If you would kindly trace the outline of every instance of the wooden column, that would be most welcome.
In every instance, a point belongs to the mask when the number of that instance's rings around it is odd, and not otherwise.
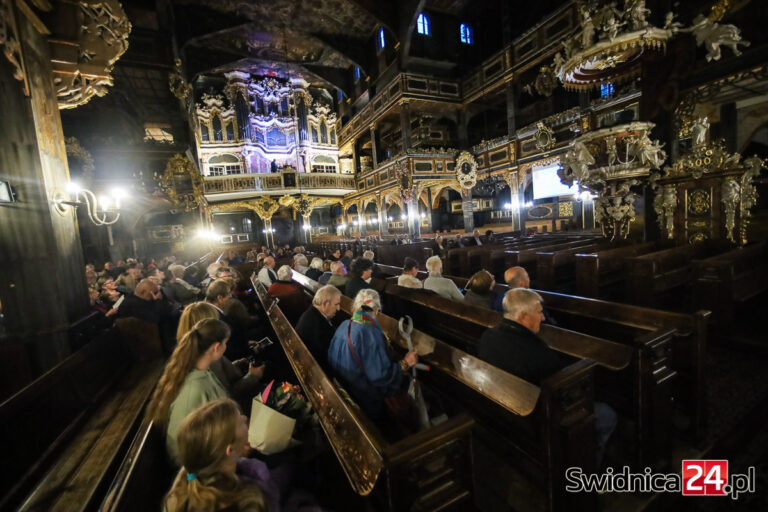
[[[465,232],[472,232],[474,229],[474,219],[473,215],[472,194],[471,189],[466,189],[462,188],[461,198]]]
[[[401,136],[402,134],[402,146],[403,152],[410,148],[411,142],[411,133],[410,110],[409,102],[403,101],[400,106]]]
[[[377,205],[379,228],[379,232],[382,237],[388,235],[388,223],[386,205],[386,201],[379,197],[377,200]]]

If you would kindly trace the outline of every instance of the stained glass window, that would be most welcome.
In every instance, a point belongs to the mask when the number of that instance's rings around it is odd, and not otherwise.
[[[381,28],[379,29],[378,42],[378,49],[381,50],[385,48],[386,44],[384,29],[385,28]]]
[[[427,17],[424,13],[420,13],[417,19],[417,33],[424,35],[430,35],[429,21]]]
[[[473,39],[472,30],[470,26],[464,23],[460,23],[460,42],[466,44],[473,44]]]

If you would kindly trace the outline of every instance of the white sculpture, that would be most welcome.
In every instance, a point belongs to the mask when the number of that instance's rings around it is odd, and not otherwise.
[[[665,30],[669,30],[674,32],[680,29],[683,25],[679,22],[675,20],[677,15],[673,12],[666,12],[665,19],[665,23],[663,27]]]
[[[582,12],[582,48],[587,48],[591,46],[593,42],[595,33],[595,25],[588,10],[584,9]]]
[[[640,30],[645,28],[649,25],[646,19],[651,12],[645,5],[645,0],[627,0],[625,4],[625,10],[627,11],[632,30]]]
[[[639,159],[643,165],[647,164],[654,168],[660,168],[660,167],[666,158],[666,152],[661,148],[664,146],[657,141],[650,140],[647,134],[643,134],[640,140],[635,143],[633,153]]]
[[[706,117],[699,117],[693,120],[690,128],[690,132],[692,136],[694,146],[702,145],[706,143],[706,139],[710,124],[709,123]]]
[[[707,52],[706,61],[719,60],[721,57],[720,45],[730,47],[735,56],[742,55],[737,45],[741,44],[749,47],[750,42],[741,40],[740,31],[736,26],[729,24],[720,24],[712,21],[703,15],[699,15],[694,18],[691,28],[685,30],[686,32],[691,31],[695,35],[698,46],[703,44]]]

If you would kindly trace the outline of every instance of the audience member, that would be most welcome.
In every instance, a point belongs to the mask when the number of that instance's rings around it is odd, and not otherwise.
[[[426,266],[430,276],[424,280],[423,289],[431,290],[443,297],[458,301],[463,301],[464,297],[456,285],[452,280],[445,278],[441,275],[443,266],[440,258],[436,256],[432,256],[426,260]]]
[[[232,398],[237,401],[244,410],[250,410],[250,402],[261,386],[261,380],[264,374],[265,365],[255,366],[249,363],[247,359],[242,358],[232,362],[225,355],[210,364],[210,369]],[[210,304],[206,302],[197,302],[187,306],[181,316],[176,336],[178,341],[190,332],[198,322],[207,319],[219,319],[219,312]]]
[[[357,258],[352,261],[350,272],[351,276],[345,285],[344,294],[349,297],[354,299],[360,290],[368,288],[373,288],[370,284],[371,277],[373,269],[373,263],[371,260],[364,258]]]
[[[446,249],[443,243],[443,238],[440,234],[436,235],[431,247],[434,255],[442,258],[446,256]]]
[[[332,262],[341,260],[341,251],[340,249],[336,249],[330,256],[329,258]]]
[[[567,361],[537,336],[541,323],[544,319],[541,295],[535,292],[522,287],[509,290],[504,296],[503,303],[504,316],[501,324],[485,331],[481,337],[478,348],[478,357],[513,375],[540,386],[542,381],[567,365]],[[600,465],[605,446],[616,425],[616,414],[608,405],[595,401],[595,428],[597,436],[597,464]]]
[[[516,288],[530,288],[530,281],[528,273],[523,267],[515,266],[507,269],[504,274],[504,279],[510,290]],[[501,293],[496,297],[493,309],[500,312],[503,312],[503,303],[504,293]]]
[[[228,397],[226,390],[210,369],[211,363],[221,358],[224,354],[231,330],[224,322],[214,319],[205,319],[194,326],[177,344],[156,387],[146,413],[149,419],[159,425],[166,425],[166,444],[170,457],[178,463],[177,438],[180,425],[189,414],[201,405],[216,399]]]
[[[332,275],[331,269],[332,261],[330,260],[324,260],[322,268],[323,272],[317,280],[319,284],[323,285],[327,284]]]
[[[483,244],[482,238],[479,229],[474,229],[473,233],[472,238],[469,239],[467,245],[470,246],[482,246]]]
[[[305,274],[308,278],[317,281],[323,274],[323,260],[318,257],[314,257],[311,262],[310,265]]]
[[[382,422],[386,417],[384,404],[386,398],[401,394],[409,382],[405,373],[419,361],[416,352],[408,352],[400,362],[394,362],[389,359],[386,348],[387,344],[386,339],[376,319],[376,315],[381,309],[380,296],[374,289],[363,289],[355,298],[353,305],[354,316],[341,324],[332,338],[328,353],[328,363],[345,388],[369,418],[376,422]]]
[[[287,265],[282,265],[278,270],[277,274],[278,280],[271,285],[268,290],[269,295],[278,297],[295,293],[300,293],[302,289],[301,285],[292,281],[292,269]]]
[[[345,265],[345,268],[351,268],[351,263],[354,257],[354,255],[353,251],[348,249],[344,252],[344,256],[339,260]]]
[[[465,247],[461,234],[456,234],[453,241],[452,246],[452,248],[461,248]]]
[[[331,276],[328,280],[327,284],[335,286],[343,292],[349,278],[348,279],[346,268],[344,264],[340,261],[335,261],[331,263]]]
[[[415,259],[407,256],[404,261],[403,272],[398,278],[397,283],[400,286],[419,289],[423,288],[423,282],[416,277],[419,271],[418,266],[418,261]]]
[[[212,282],[209,286],[206,292],[206,302],[212,305],[219,313],[219,319],[225,322],[230,327],[230,339],[226,349],[226,355],[230,360],[234,360],[244,357],[248,354],[248,342],[247,335],[238,321],[226,315],[225,310],[232,299],[233,284],[231,280],[221,279]]]
[[[273,283],[277,281],[278,277],[274,271],[275,261],[274,257],[268,256],[263,259],[263,265],[257,276],[259,281],[268,289]]]
[[[334,320],[340,308],[341,293],[335,286],[327,285],[316,291],[311,305],[300,317],[295,328],[296,332],[320,365],[326,372],[330,369],[327,362],[327,355],[331,340],[338,325]]]
[[[306,255],[299,253],[294,256],[294,270],[301,274],[306,274],[309,267]]]
[[[492,290],[495,284],[495,280],[492,274],[485,270],[480,270],[470,278],[465,288],[466,289],[465,302],[477,306],[493,310],[496,299],[496,293]]]
[[[217,511],[262,512],[269,510],[279,510],[280,502],[278,495],[269,496],[266,490],[277,488],[270,482],[252,480],[239,476],[244,470],[244,465],[260,465],[257,471],[247,472],[267,476],[269,471],[258,459],[243,459],[249,452],[247,419],[233,401],[226,399],[217,399],[204,404],[189,415],[180,425],[178,435],[178,458],[181,468],[164,500],[163,512]]]
[[[373,263],[372,274],[372,278],[382,278],[386,275],[383,273],[375,262],[375,252],[371,250],[367,250],[363,252],[362,257],[369,260]]]

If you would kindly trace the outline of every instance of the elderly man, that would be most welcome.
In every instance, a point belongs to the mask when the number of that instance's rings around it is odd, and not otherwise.
[[[467,245],[470,246],[482,246],[483,244],[482,238],[479,229],[474,229],[473,233],[472,238],[469,239]]]
[[[119,318],[132,317],[137,318],[152,323],[160,323],[164,312],[164,308],[160,300],[162,296],[160,285],[152,279],[147,278],[140,281],[136,287],[133,294],[127,294],[124,301],[120,306],[117,314]]]
[[[568,361],[537,336],[544,317],[541,296],[536,292],[523,288],[510,289],[504,296],[503,303],[504,316],[500,325],[484,331],[478,346],[478,357],[499,368],[536,385],[541,385],[542,381],[567,365]],[[605,446],[616,425],[617,420],[615,411],[602,402],[595,402],[595,426],[597,446],[597,465],[600,465]]]
[[[432,256],[426,260],[426,266],[430,276],[424,280],[423,289],[430,290],[443,297],[457,301],[463,301],[464,297],[456,285],[452,280],[445,278],[441,275],[443,266],[442,261],[438,256]]]
[[[333,321],[340,309],[341,293],[335,286],[327,285],[322,287],[316,292],[311,305],[302,315],[297,322],[295,330],[324,371],[328,372],[327,354],[329,346],[339,322]]]
[[[274,270],[275,262],[274,258],[271,256],[266,256],[263,260],[263,265],[257,276],[259,281],[268,289],[272,284],[278,280],[278,277]]]
[[[517,288],[530,288],[530,279],[528,273],[523,267],[515,266],[517,267],[511,267],[506,270],[504,274],[504,282],[508,285],[510,290]],[[494,304],[494,310],[501,312],[503,312],[503,307],[502,302],[504,297],[504,293],[500,293],[497,298]]]
[[[343,291],[349,279],[345,265],[339,261],[335,261],[331,263],[331,276],[328,281],[327,284],[335,286]]]
[[[423,282],[416,277],[419,271],[418,266],[418,262],[414,258],[406,257],[404,261],[403,272],[398,278],[397,282],[398,286],[410,288],[421,289],[423,286]]]

